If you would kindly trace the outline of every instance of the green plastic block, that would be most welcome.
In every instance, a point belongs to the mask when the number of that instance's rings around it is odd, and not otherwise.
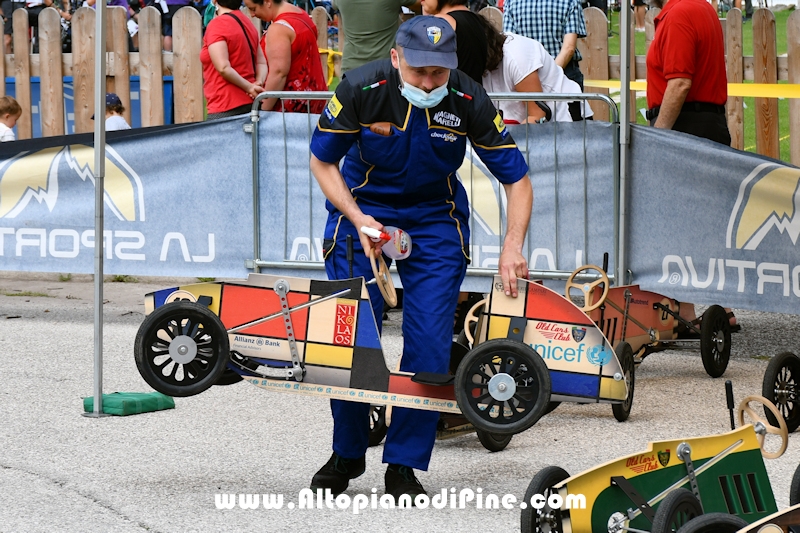
[[[102,407],[103,413],[108,414],[122,416],[175,408],[175,403],[173,398],[157,392],[146,393],[128,392],[117,392],[103,395]],[[85,412],[93,412],[94,408],[94,396],[82,398]]]

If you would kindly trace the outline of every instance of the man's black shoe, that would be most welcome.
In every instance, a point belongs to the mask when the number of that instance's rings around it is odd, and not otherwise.
[[[365,457],[354,459],[346,459],[339,456],[334,452],[328,462],[313,476],[310,487],[314,492],[318,489],[330,489],[332,494],[335,496],[343,492],[347,489],[350,480],[358,477],[364,473],[365,469]]]
[[[412,506],[416,496],[422,494],[427,494],[422,486],[415,476],[413,469],[406,466],[394,464],[390,464],[387,469],[385,475],[385,487],[386,493],[394,497],[396,505],[400,503],[399,500],[402,495],[406,495],[410,496]]]

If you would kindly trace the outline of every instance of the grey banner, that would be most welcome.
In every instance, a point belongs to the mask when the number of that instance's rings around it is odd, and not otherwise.
[[[236,117],[217,121],[164,129],[134,130],[127,134],[109,134],[106,168],[106,273],[113,274],[219,277],[246,277],[245,260],[254,259],[251,136],[243,131],[248,117]],[[606,122],[562,123],[514,127],[511,132],[529,162],[535,201],[525,253],[532,269],[570,271],[584,262],[601,263],[605,251],[614,256],[614,126]],[[79,135],[11,144],[0,147],[0,270],[89,273],[93,270],[94,218],[91,135]],[[322,278],[321,245],[325,219],[324,198],[309,170],[309,141],[317,117],[301,114],[262,113],[259,125],[259,183],[261,260],[274,262],[295,261],[314,263],[318,269],[269,269],[273,272]],[[464,284],[464,290],[488,291],[502,243],[505,198],[497,183],[479,159],[468,153],[459,173],[472,203],[471,273]]]
[[[684,301],[787,313],[800,313],[800,249],[797,244],[800,233],[800,170],[784,163],[730,148],[685,134],[639,126],[632,126],[629,201],[629,262],[634,280],[644,288]]]

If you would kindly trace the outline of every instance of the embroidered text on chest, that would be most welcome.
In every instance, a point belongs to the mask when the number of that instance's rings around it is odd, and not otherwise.
[[[461,119],[454,114],[443,111],[438,111],[433,117],[433,121],[443,126],[456,128],[456,127],[460,126]]]

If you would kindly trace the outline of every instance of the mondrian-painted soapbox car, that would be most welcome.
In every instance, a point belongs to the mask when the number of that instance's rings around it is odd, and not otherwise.
[[[387,367],[364,278],[331,281],[252,274],[244,281],[200,283],[160,290],[145,296],[146,316],[135,339],[135,360],[143,379],[157,391],[174,396],[189,396],[201,393],[213,385],[234,382],[241,378],[264,389],[344,399],[374,404],[417,408],[464,415],[477,430],[499,438],[526,430],[542,416],[550,402],[553,382],[559,398],[587,402],[609,402],[626,417],[633,397],[632,358],[623,359],[623,366],[600,330],[583,311],[567,299],[542,285],[519,279],[519,298],[507,297],[497,276],[487,297],[488,312],[480,314],[477,343],[452,362],[453,375],[401,372]],[[395,291],[385,269],[375,274],[383,293]]]
[[[568,533],[589,532],[619,533],[623,531],[661,533],[678,531],[693,518],[708,513],[733,514],[750,524],[777,512],[776,503],[762,457],[776,458],[783,454],[788,443],[787,429],[776,407],[763,397],[749,396],[741,402],[738,409],[739,428],[724,434],[653,442],[642,452],[618,458],[574,476],[557,466],[550,466],[538,472],[529,484],[525,497],[526,502],[539,493],[544,496],[546,502],[555,492],[561,496],[562,506],[555,509],[546,504],[538,509],[530,505],[521,512],[522,533],[548,531]],[[751,407],[752,402],[761,403],[773,413],[780,425],[774,426]],[[568,505],[575,495],[583,495],[586,506]],[[767,443],[767,435],[779,435],[780,445],[776,450],[774,442]],[[729,392],[729,408],[733,407],[732,392]],[[745,424],[745,414],[753,423]]]

